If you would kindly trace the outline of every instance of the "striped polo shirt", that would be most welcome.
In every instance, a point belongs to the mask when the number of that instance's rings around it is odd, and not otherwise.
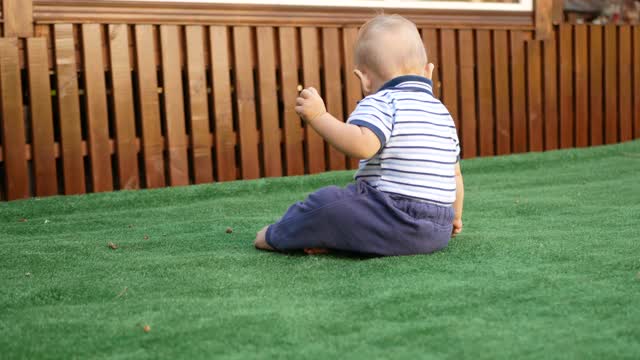
[[[349,118],[348,123],[370,129],[379,139],[382,146],[379,152],[370,159],[360,161],[359,169],[355,176],[356,180],[361,179],[378,189],[385,192],[404,196],[427,202],[450,207],[456,199],[455,165],[459,159],[460,148],[454,121],[445,106],[433,96],[431,80],[420,76],[408,75],[398,77],[388,82],[374,94],[368,96],[361,100]]]

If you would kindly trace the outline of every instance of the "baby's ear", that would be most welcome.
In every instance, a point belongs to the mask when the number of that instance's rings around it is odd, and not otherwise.
[[[433,69],[434,71],[435,65],[431,63],[428,63],[425,67],[425,77],[429,79],[432,79]]]
[[[364,95],[366,96],[371,93],[371,82],[369,78],[366,74],[363,74],[360,70],[356,69],[354,69],[354,73],[356,77],[360,80],[361,88]]]

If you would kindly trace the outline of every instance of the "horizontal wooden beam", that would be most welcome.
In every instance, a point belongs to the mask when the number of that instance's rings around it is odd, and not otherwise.
[[[236,4],[179,3],[152,1],[100,0],[34,0],[34,19],[37,24],[58,23],[119,23],[142,24],[209,24],[242,25],[334,26],[359,25],[369,18],[377,14],[376,10],[368,8],[301,6],[256,5]],[[385,13],[396,13],[407,17],[420,26],[436,25],[440,27],[463,28],[467,27],[486,28],[534,29],[534,12],[479,11],[407,9],[385,9]]]

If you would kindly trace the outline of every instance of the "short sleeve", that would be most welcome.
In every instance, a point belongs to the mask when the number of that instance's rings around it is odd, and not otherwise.
[[[452,135],[455,146],[455,151],[457,159],[457,161],[460,161],[460,155],[461,151],[460,144],[456,129],[452,129],[453,134]]]
[[[370,130],[378,137],[382,149],[388,141],[391,134],[393,121],[393,111],[391,105],[384,99],[373,96],[368,96],[358,103],[357,107],[349,117],[347,122],[354,125],[368,128]]]

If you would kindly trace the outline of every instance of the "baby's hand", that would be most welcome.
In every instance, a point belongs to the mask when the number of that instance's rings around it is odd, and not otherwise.
[[[313,121],[317,117],[326,113],[327,111],[323,100],[316,89],[312,87],[302,90],[299,96],[296,100],[296,104],[295,111],[302,117],[304,121],[309,122]]]
[[[456,237],[462,230],[463,224],[461,219],[454,219],[453,223],[452,236],[452,237]]]

